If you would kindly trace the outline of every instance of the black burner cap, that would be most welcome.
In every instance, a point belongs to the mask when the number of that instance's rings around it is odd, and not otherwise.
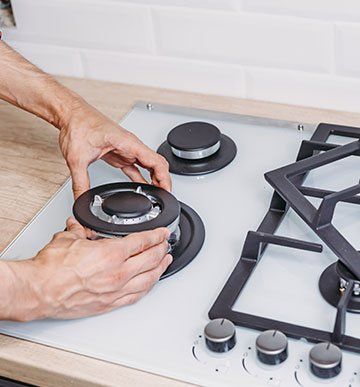
[[[209,148],[213,146],[220,141],[220,137],[221,133],[217,127],[211,124],[204,122],[189,122],[180,125],[176,127],[170,131],[167,137],[167,141],[171,147],[181,150],[190,151],[201,150]]]
[[[150,200],[145,196],[132,191],[120,191],[109,196],[105,198],[102,204],[102,208],[104,212],[111,216],[114,215],[124,218],[133,218],[142,216],[148,213],[152,208],[152,204]]]

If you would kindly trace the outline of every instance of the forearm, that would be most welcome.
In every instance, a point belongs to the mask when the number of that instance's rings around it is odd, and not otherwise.
[[[66,125],[66,121],[70,120],[72,110],[85,103],[78,95],[63,86],[50,76],[33,65],[8,46],[4,42],[0,41],[0,98],[14,105],[32,113],[40,117],[49,122],[58,128]]]

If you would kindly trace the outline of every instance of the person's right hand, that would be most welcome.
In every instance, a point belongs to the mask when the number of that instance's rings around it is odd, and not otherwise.
[[[14,276],[13,283],[17,282],[23,286],[16,286],[13,296],[13,311],[9,315],[8,319],[26,321],[43,318],[71,319],[103,313],[122,306],[134,303],[146,294],[154,285],[172,261],[171,255],[167,254],[169,230],[164,228],[134,234],[121,238],[94,240],[86,240],[86,231],[75,219],[71,218],[67,221],[67,231],[55,234],[51,242],[42,249],[33,260],[17,262],[7,262]]]

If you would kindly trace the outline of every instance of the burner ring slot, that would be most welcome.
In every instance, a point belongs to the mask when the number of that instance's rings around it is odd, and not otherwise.
[[[160,203],[157,202],[156,198],[151,195],[144,193],[139,185],[136,190],[119,190],[116,194],[102,196],[101,194],[95,195],[93,200],[90,204],[90,210],[95,217],[108,223],[130,225],[128,224],[138,224],[146,222],[155,218],[161,213],[162,209]],[[127,213],[123,209],[123,214],[115,211],[108,212],[104,207],[104,203],[116,195],[123,195],[126,200],[129,195],[138,195],[134,198],[143,198],[146,205],[145,211],[142,210],[137,212],[136,206]],[[121,196],[115,198],[121,203]],[[176,227],[172,227],[171,231],[175,230]],[[128,204],[125,200],[124,206]],[[177,222],[175,220],[170,226]]]

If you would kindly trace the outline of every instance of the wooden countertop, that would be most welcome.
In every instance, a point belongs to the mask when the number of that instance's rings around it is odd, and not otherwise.
[[[4,249],[10,242],[43,206],[64,182],[69,175],[66,165],[58,148],[58,131],[48,124],[29,114],[0,101],[0,219],[1,223],[0,250]],[[252,115],[309,123],[328,122],[356,126],[360,126],[360,114],[315,109],[225,97],[211,96],[151,88],[69,78],[59,78],[60,82],[79,93],[105,114],[118,122],[137,100],[202,108],[210,110]],[[103,385],[110,386],[126,385],[139,386],[184,386],[184,383],[79,355],[2,335],[0,335],[0,375],[37,385],[58,386],[78,385],[83,386]]]

